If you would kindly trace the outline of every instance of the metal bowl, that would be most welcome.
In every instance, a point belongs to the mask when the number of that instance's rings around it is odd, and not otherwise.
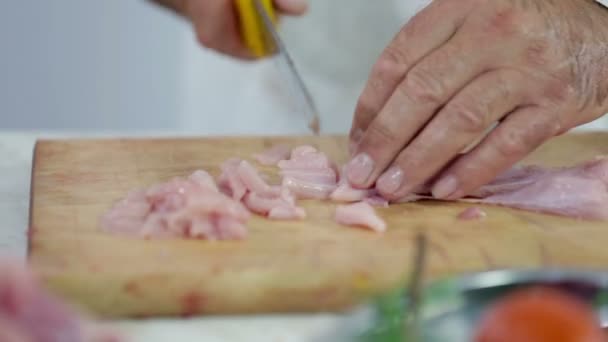
[[[507,269],[471,274],[437,281],[430,284],[423,290],[421,313],[421,332],[423,341],[444,341],[451,342],[470,341],[480,316],[488,306],[512,291],[526,286],[541,285],[556,287],[578,297],[593,306],[597,312],[603,327],[608,327],[608,293],[608,273],[563,269],[519,270],[511,270]],[[406,311],[407,302],[401,291],[396,291],[355,310],[345,318],[335,334],[323,341],[348,341],[403,342],[403,318]]]

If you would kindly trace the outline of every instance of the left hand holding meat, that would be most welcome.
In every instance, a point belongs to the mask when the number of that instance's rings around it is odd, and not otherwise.
[[[378,60],[358,103],[350,137],[353,157],[346,170],[351,183],[358,187],[368,187],[376,183],[377,189],[388,199],[398,199],[421,185],[435,180],[432,190],[435,197],[443,199],[457,199],[486,183],[524,157],[548,139],[574,127],[594,120],[608,111],[608,10],[591,0],[435,0],[408,23],[397,35]],[[496,122],[500,123],[470,151],[460,154],[465,148],[479,139]]]

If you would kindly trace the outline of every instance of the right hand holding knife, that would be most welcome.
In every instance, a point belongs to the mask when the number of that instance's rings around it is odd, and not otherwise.
[[[173,10],[191,21],[198,41],[203,46],[224,54],[241,59],[250,60],[257,58],[253,52],[248,48],[241,34],[240,25],[236,0],[151,0]],[[274,0],[274,7],[280,15],[299,16],[305,14],[308,8],[307,0]]]

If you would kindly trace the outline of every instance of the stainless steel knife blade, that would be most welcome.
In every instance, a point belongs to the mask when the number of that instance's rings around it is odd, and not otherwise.
[[[289,85],[301,111],[307,120],[309,127],[314,134],[318,135],[320,131],[321,127],[318,111],[311,94],[297,70],[293,61],[279,35],[272,20],[264,8],[260,0],[253,0],[258,15],[262,20],[263,25],[266,30],[265,40],[268,47],[274,52],[276,61],[285,81]]]

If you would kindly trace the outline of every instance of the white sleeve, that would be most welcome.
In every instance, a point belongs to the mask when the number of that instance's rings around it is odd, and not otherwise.
[[[605,7],[607,7],[608,9],[608,0],[594,0]]]

